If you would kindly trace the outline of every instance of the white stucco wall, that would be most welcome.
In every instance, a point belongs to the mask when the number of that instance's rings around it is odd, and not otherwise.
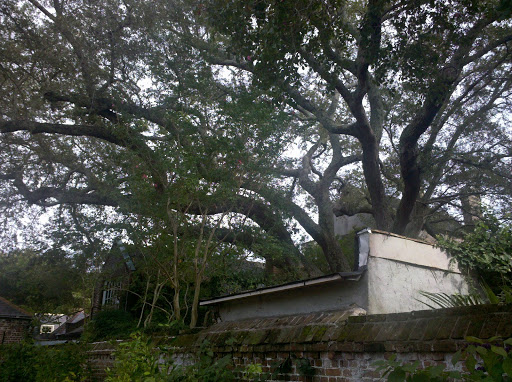
[[[366,307],[369,314],[392,313],[425,309],[429,307],[419,301],[428,301],[420,295],[420,291],[451,294],[459,293],[464,294],[468,293],[468,287],[455,262],[451,262],[446,252],[432,245],[380,232],[362,233],[369,239],[369,254],[367,262],[368,270],[368,303]]]
[[[458,273],[460,272],[455,262],[451,263],[447,253],[439,248],[432,245],[414,240],[383,233],[372,231],[372,233],[365,233],[360,236],[369,235],[370,243],[370,256],[382,258],[438,269],[447,270]]]
[[[420,295],[420,291],[451,294],[458,293],[464,294],[468,292],[468,287],[461,274],[433,268],[422,267],[412,264],[389,259],[369,256],[368,265],[368,301],[366,307],[368,314],[394,313],[428,309],[428,306],[418,301],[429,301]]]
[[[365,306],[368,300],[367,291],[366,272],[359,281],[338,281],[320,285],[310,286],[303,288],[249,297],[231,301],[227,301],[219,304],[219,312],[223,321],[233,321],[252,318],[270,317],[328,311],[341,310],[354,305],[361,307]]]
[[[420,291],[451,294],[459,293],[464,294],[468,293],[468,285],[457,267],[442,250],[429,244],[379,231],[363,230],[360,234],[360,249],[359,265],[361,270],[366,269],[359,280],[340,280],[336,273],[333,277],[338,279],[320,284],[306,285],[300,288],[284,290],[287,286],[276,287],[276,291],[254,292],[263,294],[241,297],[229,297],[227,301],[216,303],[223,321],[232,321],[253,318],[270,317],[338,310],[353,306],[361,307],[369,314],[378,314],[404,312],[427,309],[426,305],[417,300],[428,301],[420,295]]]

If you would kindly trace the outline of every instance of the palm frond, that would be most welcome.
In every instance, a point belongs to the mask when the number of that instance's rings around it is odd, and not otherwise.
[[[471,306],[484,304],[484,301],[480,295],[476,294],[457,294],[435,293],[423,291],[419,291],[420,295],[429,300],[427,302],[417,299],[416,300],[422,303],[432,309],[441,308],[457,307],[466,306]],[[430,301],[433,305],[429,304]]]

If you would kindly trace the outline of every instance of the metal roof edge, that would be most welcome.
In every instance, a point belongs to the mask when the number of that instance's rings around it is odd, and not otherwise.
[[[200,306],[212,305],[223,302],[235,300],[272,293],[301,288],[313,285],[325,284],[330,282],[346,280],[347,281],[358,281],[366,269],[365,267],[357,271],[351,272],[340,272],[309,279],[301,280],[279,285],[260,288],[229,295],[221,296],[206,300],[200,301]]]
[[[28,320],[28,321],[32,320],[32,318],[31,316],[23,315],[1,315],[0,313],[0,318],[3,319],[21,319]]]
[[[358,234],[356,235],[362,234],[368,232],[368,233],[372,233],[384,235],[398,238],[402,239],[416,242],[434,247],[438,247],[435,243],[431,243],[424,240],[409,237],[382,230],[366,228],[361,231],[356,233]]]

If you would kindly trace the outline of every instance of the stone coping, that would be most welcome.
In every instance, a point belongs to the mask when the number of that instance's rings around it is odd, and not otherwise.
[[[365,352],[380,351],[408,352],[413,351],[441,351],[448,352],[455,351],[465,343],[465,337],[472,336],[484,339],[496,336],[507,338],[512,336],[512,305],[482,305],[470,307],[418,311],[406,313],[371,315],[351,315],[348,311],[319,313],[309,315],[254,319],[235,322],[221,322],[196,334],[184,334],[176,337],[172,345],[178,348],[195,348],[206,340],[219,352],[229,352],[235,349],[242,351],[267,351],[277,345],[283,350],[308,350],[323,351],[327,350]],[[355,310],[351,312],[357,314]]]

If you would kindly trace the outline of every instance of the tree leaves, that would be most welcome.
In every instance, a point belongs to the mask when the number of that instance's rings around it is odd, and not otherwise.
[[[508,381],[511,375],[512,349],[508,346],[511,342],[511,338],[504,341],[497,337],[484,340],[473,337],[467,337],[466,340],[470,343],[462,350],[457,351],[452,357],[452,365],[456,368],[458,363],[462,363],[464,367],[464,371],[446,370],[446,365],[443,364],[421,368],[419,361],[408,363],[400,362],[396,361],[396,355],[393,355],[390,359],[376,362],[373,366],[378,366],[377,371],[383,372],[382,376],[387,378],[388,381],[416,381],[420,382],[425,381],[451,381],[455,380],[472,381]],[[507,376],[503,375],[505,372]]]
[[[501,224],[494,216],[487,214],[484,220],[478,222],[473,232],[466,234],[462,242],[457,242],[452,240],[440,239],[440,245],[446,249],[450,255],[454,256],[462,267],[478,272],[492,288],[499,288],[499,285],[510,286],[512,270],[512,229],[509,225]]]
[[[255,223],[285,242],[295,256],[300,256],[284,217],[296,219],[321,246],[334,271],[343,268],[334,236],[332,212],[343,187],[358,187],[365,203],[352,202],[347,211],[374,213],[378,226],[416,237],[423,228],[431,233],[459,228],[455,207],[465,195],[490,195],[504,211],[510,200],[510,180],[506,176],[510,136],[505,127],[511,84],[507,43],[510,37],[510,24],[500,21],[506,14],[506,0],[498,4],[461,1],[400,2],[290,1],[123,1],[113,0],[104,4],[69,1],[56,10],[49,3],[43,13],[31,3],[8,0],[0,15],[2,64],[0,93],[2,152],[2,166],[6,173],[0,174],[7,193],[44,206],[62,203],[92,203],[119,206],[120,217],[140,213],[139,205],[149,198],[155,199],[151,213],[158,217],[170,195],[174,201],[212,186],[214,198],[229,199],[228,192],[245,194],[266,206],[265,217]],[[299,148],[291,161],[283,159],[288,146]],[[132,190],[144,191],[145,198],[134,197]],[[36,132],[50,149],[37,144]],[[66,134],[88,138],[67,139]]]

